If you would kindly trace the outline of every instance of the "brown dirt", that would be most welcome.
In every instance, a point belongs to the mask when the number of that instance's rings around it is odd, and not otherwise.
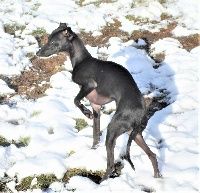
[[[131,34],[130,39],[136,40],[140,38],[146,38],[149,42],[151,44],[155,42],[160,39],[162,39],[166,37],[171,37],[172,35],[171,31],[176,27],[177,23],[175,21],[174,23],[170,23],[166,28],[161,28],[159,32],[151,32],[146,30],[142,31],[139,30],[133,31],[132,36]]]
[[[10,78],[6,76],[0,75],[0,78],[4,80],[8,85],[10,88],[14,89],[17,93],[17,94],[25,96],[28,99],[36,99],[42,96],[44,96],[45,92],[50,86],[50,77],[57,72],[63,70],[63,66],[64,62],[69,58],[67,58],[68,54],[64,53],[58,53],[60,54],[47,58],[38,58],[37,56],[33,56],[30,60],[32,64],[32,67],[28,70],[23,71],[20,75],[16,76],[14,76]],[[44,35],[42,36],[37,38],[38,41],[40,45],[44,45],[48,40],[48,35]],[[0,96],[0,104],[7,103],[9,99],[9,96]]]
[[[92,33],[87,33],[83,31],[79,34],[80,38],[82,39],[85,44],[88,44],[92,46],[96,46],[100,47],[105,46],[105,45],[111,37],[118,37],[122,39],[123,40],[127,39],[128,35],[128,33],[123,31],[119,29],[121,27],[121,23],[116,18],[113,23],[108,23],[101,31],[102,35],[98,36],[92,36]]]
[[[184,36],[178,37],[176,38],[180,41],[179,42],[184,46],[182,47],[188,51],[190,51],[194,48],[200,45],[200,35],[198,34],[194,34],[189,36]]]
[[[23,71],[20,76],[18,76],[12,77],[12,79],[10,83],[15,89],[19,95],[24,95],[29,99],[35,99],[40,97],[44,95],[45,92],[50,86],[49,82],[52,75],[61,70],[62,70],[62,66],[67,58],[66,59],[67,55],[63,53],[61,53],[56,56],[50,57],[52,58],[43,59],[36,57],[33,58],[31,62],[33,66],[32,66],[30,70]]]
[[[139,39],[146,39],[150,45],[161,39],[168,37],[172,37],[178,40],[184,46],[182,47],[188,51],[200,45],[200,36],[199,34],[195,34],[187,36],[177,37],[173,36],[172,31],[177,25],[177,23],[176,22],[172,22],[168,24],[165,28],[161,28],[159,32],[152,32],[145,30],[137,30],[133,31],[131,35],[119,29],[121,26],[121,22],[116,19],[115,18],[114,23],[108,24],[101,31],[102,35],[93,37],[91,33],[82,32],[79,34],[80,36],[83,40],[85,44],[88,44],[92,46],[96,46],[101,47],[106,45],[110,37],[117,37],[121,38],[124,42],[129,40],[133,40],[136,41]],[[157,62],[155,63],[160,63],[160,62],[164,61],[165,55],[161,53],[151,57]],[[147,52],[150,54],[148,49]],[[166,19],[166,17],[162,19]],[[169,16],[168,17],[171,19]]]

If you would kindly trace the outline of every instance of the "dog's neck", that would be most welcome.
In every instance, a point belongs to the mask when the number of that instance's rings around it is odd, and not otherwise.
[[[76,38],[75,36],[71,43],[71,48],[69,52],[72,65],[73,69],[75,66],[76,65],[80,63],[85,59],[89,57],[91,57],[91,55],[86,48],[83,43],[81,39],[77,36]]]

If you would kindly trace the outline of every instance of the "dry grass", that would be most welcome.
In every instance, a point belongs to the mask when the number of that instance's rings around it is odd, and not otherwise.
[[[80,38],[82,39],[85,44],[88,44],[92,46],[96,46],[100,47],[105,46],[105,45],[111,37],[118,37],[122,39],[122,40],[127,38],[128,34],[128,33],[123,31],[119,29],[121,27],[121,23],[116,18],[113,23],[107,23],[107,24],[101,31],[102,35],[96,36],[92,36],[92,33],[87,33],[83,31],[79,34]]]
[[[196,47],[200,45],[200,35],[198,34],[193,34],[193,35],[178,37],[177,38],[182,45],[183,45],[183,48],[187,50],[188,51],[189,51]]]

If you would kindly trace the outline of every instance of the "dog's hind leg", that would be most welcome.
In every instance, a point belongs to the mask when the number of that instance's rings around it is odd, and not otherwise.
[[[114,149],[116,142],[117,138],[122,134],[126,132],[128,127],[126,122],[118,120],[116,121],[115,117],[108,126],[106,140],[107,159],[107,168],[106,172],[101,181],[105,180],[111,176],[115,170],[114,157]]]
[[[159,178],[162,177],[158,168],[158,163],[156,158],[156,154],[153,153],[148,146],[144,140],[142,134],[140,133],[138,133],[135,138],[134,140],[138,146],[140,146],[148,156],[151,161],[154,171],[154,176],[155,178]]]

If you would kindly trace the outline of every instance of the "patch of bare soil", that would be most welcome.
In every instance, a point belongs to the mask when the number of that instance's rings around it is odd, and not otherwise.
[[[149,42],[151,44],[155,42],[160,39],[162,39],[166,37],[171,37],[172,35],[171,31],[178,25],[176,24],[178,23],[174,22],[166,26],[166,28],[161,28],[159,32],[151,32],[146,30],[142,31],[138,30],[133,31],[133,32],[130,37],[130,39],[136,40],[140,38],[146,38]]]
[[[176,37],[183,46],[183,48],[187,50],[188,51],[190,51],[194,48],[200,45],[200,34],[194,34],[192,35],[186,36]]]
[[[20,95],[26,96],[27,99],[36,99],[44,95],[45,91],[50,87],[49,80],[50,82],[50,77],[57,72],[62,70],[63,68],[64,61],[67,59],[67,55],[63,53],[61,53],[56,56],[54,56],[50,58],[43,59],[35,56],[31,61],[32,63],[32,67],[28,70],[23,71],[20,75],[11,77],[11,78],[1,75],[0,78],[4,80],[8,85],[9,87],[13,89]],[[5,100],[6,98],[2,96],[1,101]]]
[[[51,76],[57,72],[62,70],[63,69],[63,65],[66,60],[68,55],[65,53],[58,53],[60,54],[47,58],[40,58],[36,56],[33,56],[30,60],[32,64],[32,66],[30,69],[23,71],[20,75],[11,77],[3,76],[5,75],[0,75],[0,78],[5,81],[10,88],[14,89],[17,94],[25,96],[28,99],[36,99],[42,96],[44,96],[45,92],[50,86],[50,80]],[[47,34],[36,38],[37,39],[40,46],[45,44],[48,40],[48,36]],[[7,103],[8,97],[9,96],[0,96],[0,104],[5,103]]]
[[[194,48],[200,45],[200,35],[198,34],[194,34],[187,36],[183,36],[179,37],[173,36],[172,31],[177,26],[177,22],[170,22],[165,28],[161,28],[159,32],[151,32],[147,30],[137,30],[133,31],[131,35],[119,29],[121,26],[121,22],[116,19],[115,18],[114,23],[107,24],[101,31],[102,35],[96,36],[92,36],[92,33],[87,33],[82,31],[79,35],[83,40],[85,44],[88,44],[92,46],[96,46],[101,47],[106,45],[111,37],[117,37],[121,38],[124,42],[129,40],[133,40],[136,41],[139,39],[145,39],[148,43],[150,45],[161,39],[168,37],[172,37],[178,40],[183,46],[183,48],[189,51]],[[165,55],[161,53],[154,56],[153,55],[152,57],[148,46],[144,48],[150,56],[154,59],[156,63],[159,63],[163,61],[165,57]]]
[[[83,31],[79,34],[80,38],[82,39],[85,44],[88,44],[95,47],[97,46],[100,47],[105,46],[105,45],[111,37],[118,37],[125,41],[129,35],[128,34],[128,33],[123,31],[119,29],[121,26],[121,22],[116,19],[115,18],[113,23],[109,23],[100,31],[102,34],[98,36],[92,36],[92,33],[87,33]]]
[[[52,75],[61,70],[67,55],[63,53],[61,53],[56,56],[50,57],[52,58],[43,59],[36,57],[33,58],[31,62],[33,66],[32,66],[30,70],[27,70],[21,73],[21,75],[12,78],[11,83],[15,88],[18,94],[27,96],[27,98],[31,99],[35,99],[40,97],[44,95],[45,92],[50,86],[49,82]]]

